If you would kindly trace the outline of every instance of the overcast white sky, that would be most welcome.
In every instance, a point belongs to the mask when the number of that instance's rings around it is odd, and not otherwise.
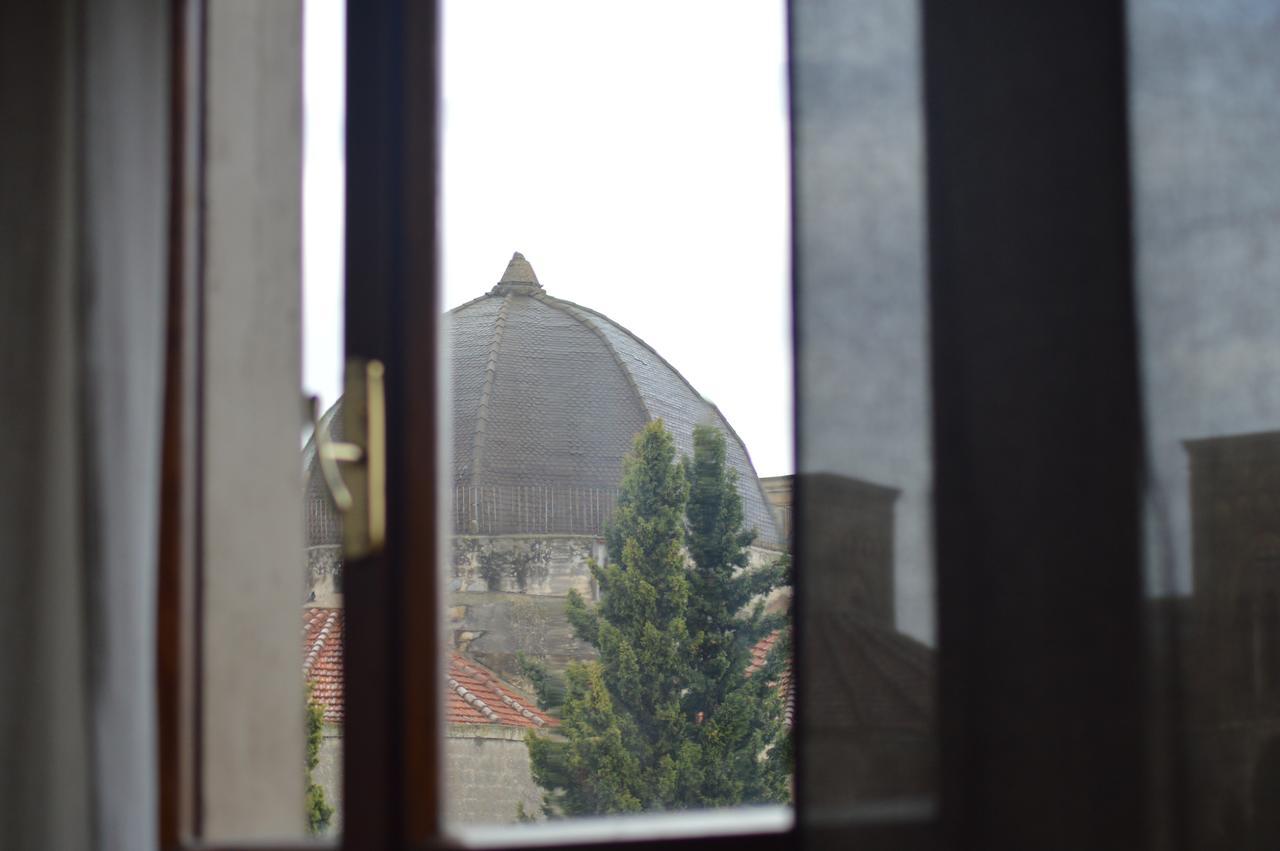
[[[788,155],[784,11],[781,0],[615,3],[580,0],[471,0],[443,4],[443,288],[447,308],[479,296],[496,283],[513,251],[525,253],[548,293],[594,308],[633,331],[669,360],[702,394],[718,405],[744,440],[760,475],[790,473],[792,466]],[[306,26],[305,384],[330,402],[339,390],[342,175],[342,10],[335,0],[308,0]]]
[[[641,336],[722,409],[746,443],[762,476],[792,471],[788,263],[788,172],[783,0],[652,0],[647,3],[483,0],[444,3],[443,282],[447,307],[475,298],[495,283],[514,249],[528,256],[548,292],[597,309]],[[1275,251],[1280,195],[1280,114],[1273,106],[1280,61],[1269,36],[1278,24],[1273,2],[1131,2],[1132,92],[1139,299],[1152,475],[1152,524],[1169,545],[1152,546],[1152,592],[1188,591],[1191,571],[1187,465],[1183,439],[1280,428],[1280,252]],[[807,365],[807,465],[899,488],[896,537],[899,624],[928,641],[933,632],[923,227],[923,164],[916,6],[893,0],[865,0],[836,14],[824,8],[818,30],[798,30],[811,55],[799,80],[809,207],[801,210],[810,290],[804,322],[809,338],[845,341]],[[342,214],[342,8],[338,0],[306,0],[306,384],[330,402],[338,393]]]

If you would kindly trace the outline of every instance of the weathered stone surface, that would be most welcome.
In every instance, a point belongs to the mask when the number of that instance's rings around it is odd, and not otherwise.
[[[455,592],[511,591],[534,595],[565,597],[571,589],[592,600],[595,590],[589,567],[591,558],[601,563],[607,558],[603,541],[594,536],[505,535],[501,536],[456,536],[453,540],[453,554],[449,590]]]
[[[328,804],[335,809],[326,836],[339,836],[341,832],[341,820],[343,812],[342,799],[342,775],[343,741],[341,726],[333,724],[325,724],[322,732],[323,738],[318,754],[318,763],[312,771],[312,781],[323,789]]]
[[[539,812],[541,792],[532,779],[524,731],[505,726],[452,724],[447,726],[444,757],[446,818],[453,824],[503,824],[517,822],[518,806],[522,804],[529,815]],[[327,836],[336,836],[341,834],[342,797],[342,738],[340,728],[327,724],[317,766],[313,771],[313,780],[323,788],[328,802],[336,808]]]
[[[307,562],[308,568],[304,600],[310,603],[329,607],[342,605],[340,599],[341,591],[342,559],[341,547],[336,545],[322,545],[307,547]]]
[[[524,739],[524,731],[502,726],[474,725],[449,725],[446,733],[444,758],[445,778],[445,815],[452,824],[499,824],[516,822],[520,805],[529,816],[538,813],[541,802],[541,791],[532,780],[528,751]]]
[[[575,638],[565,613],[565,598],[504,592],[460,593],[451,594],[452,611],[464,611],[463,618],[448,624],[455,649],[480,662],[519,686],[527,687],[516,659],[519,653],[545,660],[551,670],[561,672],[573,661],[595,658],[595,649]]]

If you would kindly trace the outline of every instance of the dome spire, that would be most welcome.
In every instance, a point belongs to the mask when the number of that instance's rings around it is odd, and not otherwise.
[[[518,250],[513,255],[507,266],[505,271],[497,285],[492,289],[495,294],[509,294],[513,293],[530,294],[541,291],[542,288],[531,265]]]

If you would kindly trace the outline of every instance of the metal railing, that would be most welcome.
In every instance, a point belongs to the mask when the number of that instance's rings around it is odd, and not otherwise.
[[[574,534],[601,535],[614,510],[619,492],[617,488],[527,485],[498,485],[494,486],[455,486],[452,495],[452,529],[455,534]]]

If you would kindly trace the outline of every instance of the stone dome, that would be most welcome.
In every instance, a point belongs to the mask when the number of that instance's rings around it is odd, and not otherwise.
[[[624,458],[636,434],[651,420],[662,418],[681,454],[692,454],[694,425],[710,423],[726,435],[727,461],[737,473],[746,526],[757,529],[757,545],[779,549],[783,541],[743,443],[720,412],[655,351],[622,326],[588,308],[546,294],[526,258],[516,252],[499,282],[486,294],[449,311],[444,318],[452,365],[453,533],[487,535],[554,534],[600,535],[617,498]],[[307,542],[312,546],[339,543],[340,535],[327,501],[315,502],[324,492],[317,469],[310,469]],[[338,427],[337,405],[324,419]]]

